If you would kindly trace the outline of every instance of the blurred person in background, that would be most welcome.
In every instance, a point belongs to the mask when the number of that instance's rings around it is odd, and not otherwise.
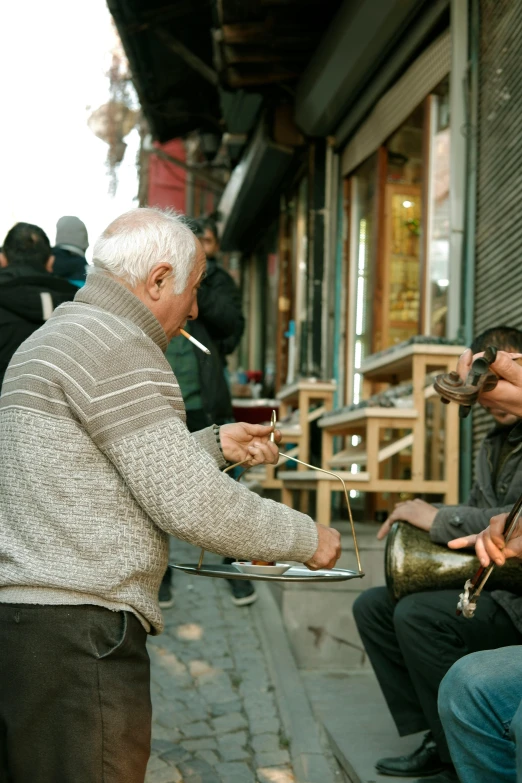
[[[218,264],[219,242],[217,227],[213,220],[207,219],[191,223],[191,228],[201,243],[206,255],[206,275],[198,292],[198,318],[187,322],[185,329],[211,351],[210,356],[205,354],[183,337],[175,337],[167,347],[166,357],[174,372],[181,389],[187,416],[187,426],[190,432],[196,432],[214,423],[219,425],[234,421],[231,396],[225,373],[226,369],[226,356],[236,349],[244,332],[245,320],[242,313],[241,293],[230,274]],[[252,583],[248,581],[228,581],[235,605],[247,605],[253,603],[257,597]],[[173,605],[171,570],[167,569],[160,588],[160,606],[165,609]],[[233,562],[230,558],[224,562]]]
[[[49,240],[44,231],[36,225],[19,222],[7,234],[0,255],[0,389],[8,365],[12,356],[22,342],[27,338],[47,320],[58,305],[73,299],[77,289],[74,285],[51,274],[54,259]]]
[[[52,251],[54,258],[51,269],[54,274],[66,279],[78,288],[85,284],[87,264],[85,253],[89,245],[87,229],[84,223],[77,216],[64,216],[59,218],[56,229],[56,243]]]

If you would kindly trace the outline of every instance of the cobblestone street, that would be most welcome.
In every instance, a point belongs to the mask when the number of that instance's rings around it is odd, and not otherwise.
[[[166,630],[160,637],[150,637],[148,648],[151,659],[151,683],[153,706],[152,751],[146,783],[289,783],[294,780],[288,747],[289,739],[284,735],[258,632],[252,618],[251,607],[237,607],[232,604],[228,585],[224,580],[193,577],[175,571],[173,579],[175,606],[165,611]],[[197,561],[197,551],[177,540],[173,545],[172,561],[191,562]],[[207,554],[205,562],[220,562],[217,557]]]

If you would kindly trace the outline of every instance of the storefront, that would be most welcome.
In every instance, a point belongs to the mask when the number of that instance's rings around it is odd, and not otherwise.
[[[345,361],[345,401],[349,403],[361,400],[361,375],[357,372],[366,356],[392,347],[418,334],[449,338],[448,319],[448,293],[451,277],[456,271],[450,272],[450,170],[451,154],[450,81],[451,57],[450,34],[446,31],[423,52],[394,86],[380,100],[342,153],[344,204],[344,262],[346,330]]]

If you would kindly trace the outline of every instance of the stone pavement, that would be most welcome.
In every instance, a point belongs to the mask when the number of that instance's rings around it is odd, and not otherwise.
[[[290,738],[284,735],[271,680],[251,608],[233,606],[228,585],[224,580],[191,576],[174,571],[174,607],[164,611],[166,630],[160,637],[149,637],[148,647],[151,660],[151,686],[153,705],[152,751],[145,783],[294,783],[289,751]],[[171,559],[175,562],[197,562],[199,552],[183,542],[173,541]],[[332,764],[331,782],[342,780]],[[206,554],[205,562],[220,562],[217,556]]]

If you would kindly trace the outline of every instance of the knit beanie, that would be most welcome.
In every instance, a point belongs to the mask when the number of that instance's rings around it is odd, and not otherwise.
[[[89,244],[87,230],[84,223],[78,217],[72,216],[63,216],[57,221],[56,245],[70,245],[76,247],[84,252],[84,254]]]

